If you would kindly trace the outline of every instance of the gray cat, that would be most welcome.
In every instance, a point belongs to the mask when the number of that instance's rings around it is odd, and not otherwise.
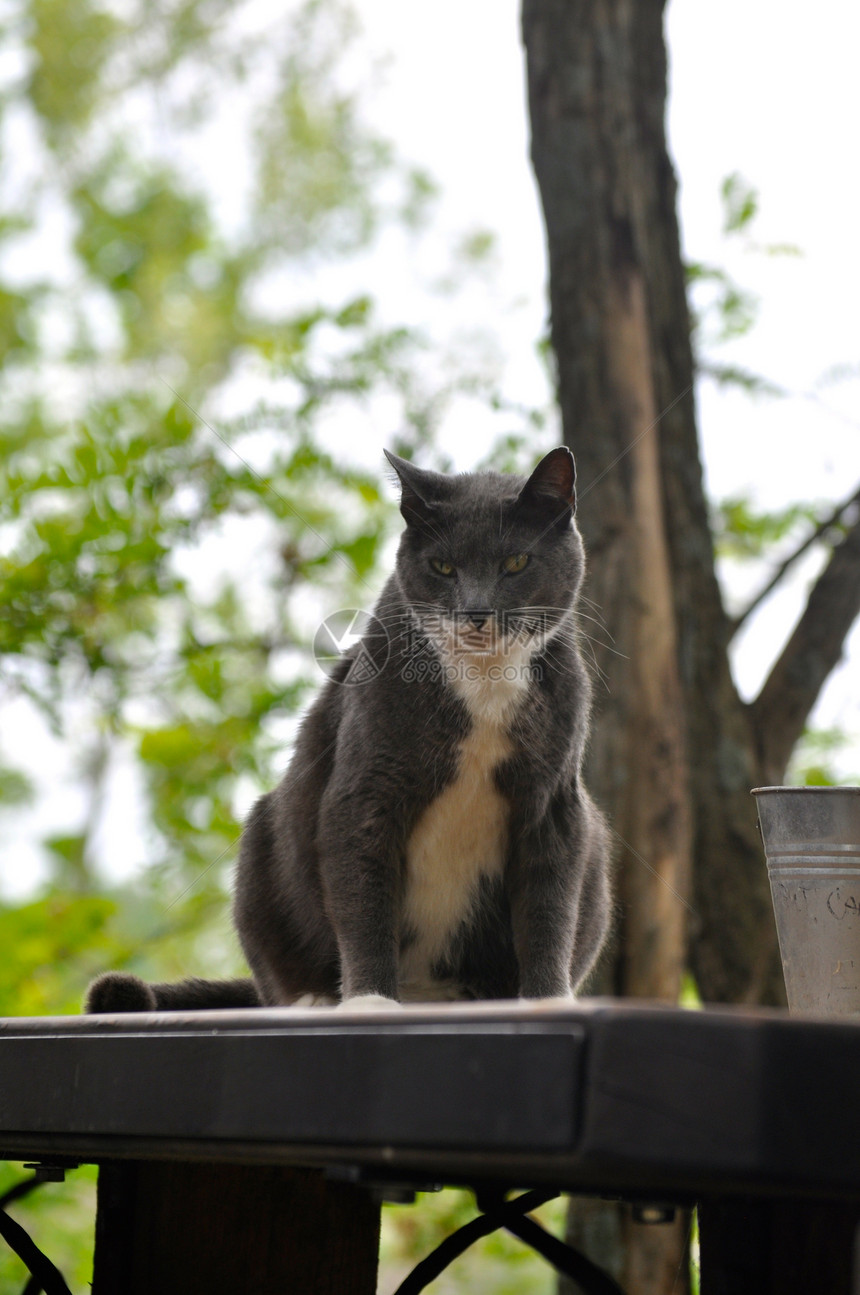
[[[329,681],[302,723],[293,759],[282,784],[256,802],[242,836],[234,908],[235,922],[254,980],[149,985],[128,974],[108,973],[91,986],[86,1010],[103,1011],[338,1002],[357,1007],[408,1001],[570,996],[592,968],[606,934],[610,912],[607,827],[582,783],[581,764],[588,734],[591,690],[578,645],[577,602],[584,569],[583,547],[575,522],[575,468],[569,449],[549,452],[527,480],[494,473],[445,476],[387,455],[401,482],[404,529],[395,565],[362,638],[337,661]]]

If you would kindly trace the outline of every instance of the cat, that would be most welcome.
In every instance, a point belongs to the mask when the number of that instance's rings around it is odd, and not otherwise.
[[[414,1001],[571,997],[591,970],[605,939],[610,918],[609,829],[582,782],[582,761],[589,730],[591,687],[578,642],[577,605],[584,572],[584,548],[575,521],[575,466],[565,446],[547,453],[527,479],[496,473],[446,475],[422,469],[385,451],[399,481],[404,522],[396,562],[362,637],[341,656],[300,728],[291,764],[281,784],[256,802],[243,831],[235,890],[233,919],[254,980],[150,985],[126,973],[107,973],[91,985],[86,1010],[105,1011],[328,1003],[360,1008]]]

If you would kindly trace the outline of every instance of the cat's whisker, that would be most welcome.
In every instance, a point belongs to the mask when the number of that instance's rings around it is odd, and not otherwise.
[[[585,604],[590,607],[597,617],[603,622],[604,620],[602,606],[592,599],[591,599],[581,592],[580,591],[579,602]]]
[[[589,634],[583,630],[578,631],[582,639],[619,659],[625,661],[631,660],[628,655],[621,652],[605,642],[593,635]]]
[[[609,677],[599,663],[592,646],[589,642],[586,646],[586,654],[580,656],[584,667],[596,682],[600,684],[607,692],[611,692]],[[561,658],[554,651],[553,646],[549,645],[545,650],[543,656],[558,668],[564,670],[567,666],[567,661]]]
[[[583,639],[595,644],[605,651],[624,660],[629,660],[628,656],[613,646],[587,631],[580,625],[573,627],[562,627],[551,637],[556,641],[560,640],[565,641],[574,649],[578,642]],[[579,613],[574,611],[574,615],[579,620]],[[598,622],[598,628],[603,629]],[[593,618],[587,617],[590,622]]]
[[[593,679],[603,687],[607,694],[611,694],[611,685],[610,678],[608,674],[599,663],[591,643],[587,647],[587,654],[583,659],[585,667],[592,675]]]
[[[594,617],[578,608],[574,610],[573,615],[580,620],[586,620],[598,626],[602,632],[606,634],[609,639],[614,642],[614,638],[608,631],[602,618]]]

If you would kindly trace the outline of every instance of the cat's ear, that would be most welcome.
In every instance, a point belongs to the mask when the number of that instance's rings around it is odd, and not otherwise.
[[[573,455],[567,447],[560,447],[549,452],[538,464],[522,489],[517,502],[532,508],[538,508],[548,513],[556,513],[558,525],[566,526],[576,509],[576,473]]]
[[[434,506],[444,494],[447,479],[441,474],[422,469],[384,449],[384,454],[397,474],[401,485],[401,513],[408,524],[419,525],[430,520],[434,512]]]

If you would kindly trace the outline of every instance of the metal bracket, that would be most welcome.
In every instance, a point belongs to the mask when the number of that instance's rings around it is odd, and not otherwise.
[[[24,1168],[33,1171],[37,1182],[42,1183],[60,1183],[65,1181],[66,1171],[79,1168],[79,1162],[69,1161],[42,1161],[33,1163],[25,1163]]]

